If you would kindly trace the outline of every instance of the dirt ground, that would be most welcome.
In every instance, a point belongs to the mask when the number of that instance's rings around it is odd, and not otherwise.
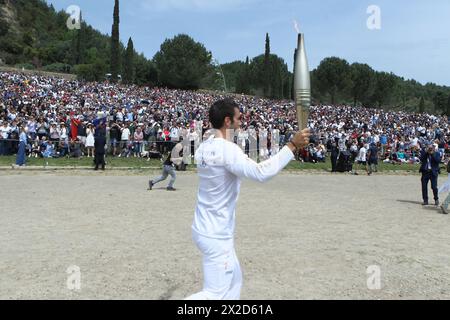
[[[450,218],[432,206],[421,207],[420,176],[364,176],[304,174],[282,174],[266,184],[243,181],[237,213],[236,249],[244,272],[242,299],[450,299]],[[5,171],[0,173],[0,185],[2,200],[0,212],[0,299],[181,299],[202,289],[201,257],[191,238],[191,226],[196,199],[197,177],[192,173],[180,174],[176,182],[177,192],[166,192],[164,183],[147,192],[148,175],[123,172],[96,173],[90,172],[17,172]],[[80,267],[81,290],[69,290],[67,269],[72,266]],[[379,268],[381,289],[368,288],[369,268]]]

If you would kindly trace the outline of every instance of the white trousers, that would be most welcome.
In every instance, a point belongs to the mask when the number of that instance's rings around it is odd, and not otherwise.
[[[216,239],[205,237],[193,232],[193,239],[203,256],[203,277],[204,275],[203,290],[190,296],[185,300],[239,300],[242,283],[242,272],[235,252],[233,239]]]

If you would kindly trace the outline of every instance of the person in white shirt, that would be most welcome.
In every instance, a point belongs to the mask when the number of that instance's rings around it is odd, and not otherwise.
[[[87,139],[86,137],[86,141],[87,157],[89,158],[90,156],[94,157],[95,137],[95,129],[93,125],[94,124],[89,123],[87,128],[86,131]]]
[[[121,127],[121,136],[120,149],[120,153],[119,157],[121,156],[123,149],[127,147],[128,145],[129,138],[131,134],[129,127],[128,129],[128,124],[126,123],[122,129]]]
[[[9,152],[8,147],[8,141],[9,135],[11,132],[12,131],[10,126],[8,122],[4,121],[2,125],[0,127],[0,156],[4,155],[8,155]]]
[[[170,130],[170,137],[172,142],[177,143],[179,142],[180,130],[177,124],[177,126],[172,127]]]
[[[0,126],[0,130],[1,138],[6,140],[7,138],[8,140],[9,135],[11,132],[12,131],[10,125],[9,127],[9,123],[5,121],[1,127]]]
[[[365,168],[367,174],[369,174],[369,173],[367,165],[367,158],[368,146],[364,145],[359,149],[358,155],[356,159],[356,164],[354,169],[353,172],[354,175],[358,175],[357,171],[359,167],[359,165],[363,165]]]
[[[68,134],[67,129],[65,123],[61,123],[60,126],[59,130],[60,134],[60,140],[64,140],[63,141],[68,139]]]
[[[199,145],[200,139],[198,132],[196,131],[194,127],[191,127],[188,134],[188,140],[189,138],[191,156],[194,156],[195,154],[195,150],[198,149]]]
[[[279,173],[294,157],[294,150],[306,146],[309,142],[310,131],[306,129],[296,134],[290,142],[273,157],[259,164],[248,158],[239,146],[230,141],[234,135],[234,130],[240,128],[240,114],[239,107],[233,100],[219,100],[209,109],[209,116],[212,127],[212,133],[207,140],[201,144],[195,155],[199,179],[198,198],[192,228],[193,239],[203,256],[203,271],[204,277],[203,290],[186,298],[186,300],[232,300],[239,299],[242,283],[242,276],[240,266],[234,248],[235,210],[240,188],[241,178],[247,178],[261,182],[265,182]]]
[[[124,118],[122,111],[118,111],[116,114],[116,117],[117,121],[123,122]]]

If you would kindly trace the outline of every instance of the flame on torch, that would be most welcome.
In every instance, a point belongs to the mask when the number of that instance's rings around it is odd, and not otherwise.
[[[300,31],[298,23],[296,20],[293,20],[294,24],[294,27],[297,33],[300,33]]]

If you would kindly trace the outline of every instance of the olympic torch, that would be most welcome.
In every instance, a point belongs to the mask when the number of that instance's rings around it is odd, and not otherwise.
[[[294,84],[295,100],[297,111],[297,115],[299,130],[307,128],[308,124],[309,110],[311,102],[311,90],[310,75],[305,48],[304,38],[304,34],[298,32],[298,44],[296,52],[294,71]]]

